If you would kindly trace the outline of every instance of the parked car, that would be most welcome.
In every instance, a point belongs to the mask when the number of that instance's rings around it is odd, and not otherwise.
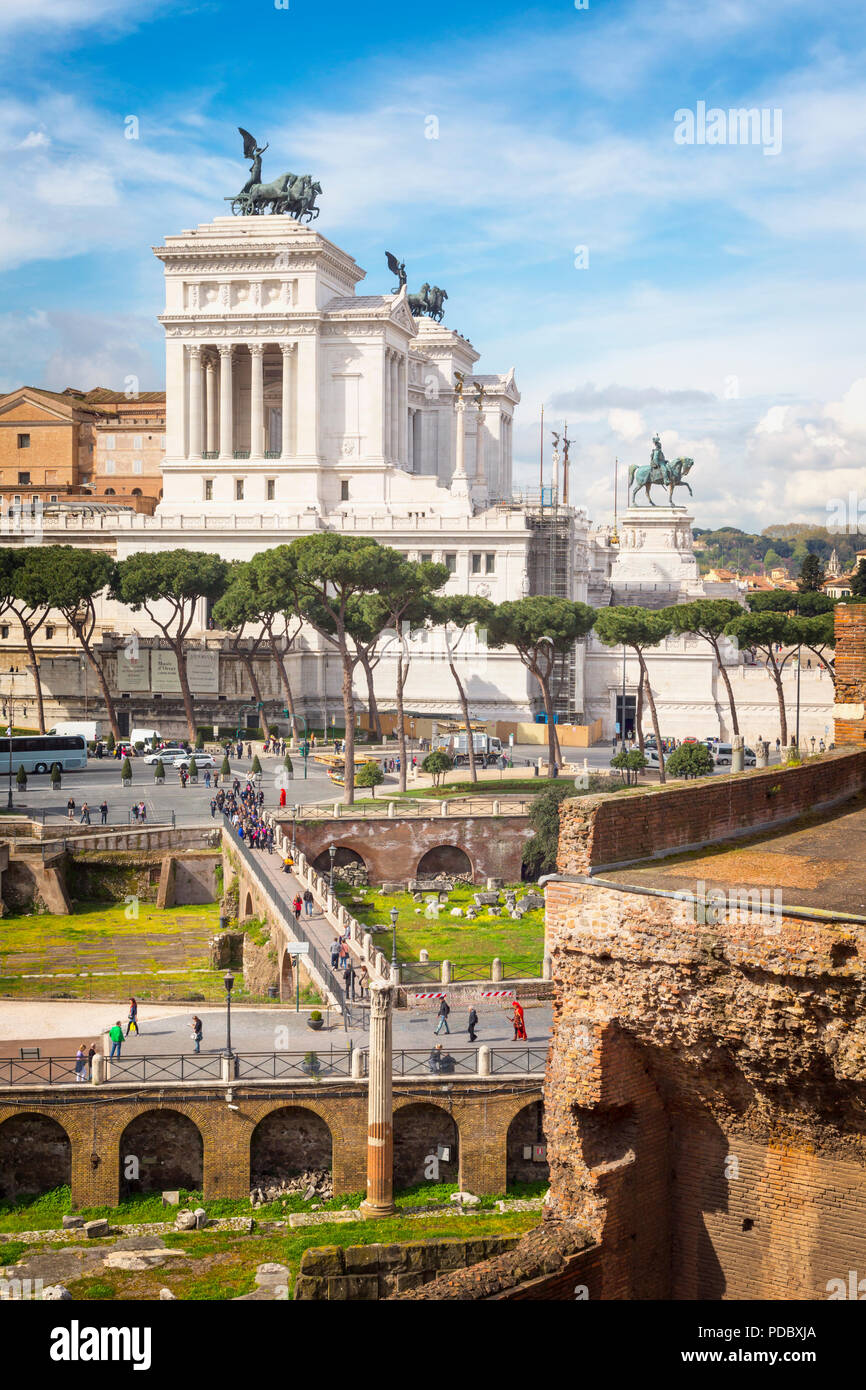
[[[165,748],[156,750],[146,754],[143,760],[147,765],[155,765],[158,761],[162,760],[164,764],[172,763],[179,757],[186,756],[185,750],[179,746],[170,746]]]
[[[188,768],[190,761],[195,758],[196,765],[199,770],[215,768],[217,765],[215,758],[210,754],[205,752],[196,752],[195,754],[189,753],[183,753],[179,756],[173,759],[172,764],[175,768]]]
[[[732,745],[728,743],[717,743],[710,748],[714,761],[718,765],[730,765],[732,761]]]

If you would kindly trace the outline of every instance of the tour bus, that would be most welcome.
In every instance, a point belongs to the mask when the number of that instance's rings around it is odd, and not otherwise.
[[[87,742],[82,734],[48,735],[38,735],[12,736],[11,741],[11,765],[13,776],[22,765],[26,773],[47,773],[56,762],[64,772],[85,769],[87,765]],[[10,738],[3,735],[0,739],[0,774],[7,771],[10,765]]]

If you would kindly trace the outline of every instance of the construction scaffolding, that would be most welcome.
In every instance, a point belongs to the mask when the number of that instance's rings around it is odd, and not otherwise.
[[[511,501],[498,503],[502,509],[523,511],[532,534],[527,563],[529,594],[573,599],[574,593],[574,566],[575,540],[573,510],[559,502],[558,489],[546,487],[541,490],[516,493]],[[551,694],[555,716],[559,722],[582,723],[583,712],[576,708],[576,652],[573,646],[568,653],[557,653],[551,680]]]

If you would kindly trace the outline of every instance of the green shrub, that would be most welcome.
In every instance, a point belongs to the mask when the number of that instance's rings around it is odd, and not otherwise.
[[[559,814],[561,803],[574,795],[573,785],[567,783],[561,786],[555,784],[534,798],[529,814],[530,825],[535,833],[524,847],[522,859],[524,869],[529,877],[536,879],[541,875],[555,870],[559,835]]]
[[[286,754],[284,761],[284,767],[287,773],[293,774],[293,765],[292,760],[289,754]]]
[[[426,756],[422,763],[422,770],[432,776],[434,788],[439,786],[443,776],[453,768],[453,762],[449,755],[441,750],[434,750]]]
[[[251,767],[251,773],[254,775],[261,774],[262,770],[261,764],[257,754],[253,756]]]
[[[356,786],[371,789],[373,797],[375,798],[375,787],[382,784],[386,778],[379,762],[366,762],[358,769],[355,779]]]
[[[187,770],[191,778],[198,776],[198,768],[194,755],[190,759]]]
[[[161,757],[154,766],[154,772],[155,780],[164,779],[165,777],[165,769]]]
[[[54,763],[51,768],[50,775],[52,788],[58,788],[61,786],[62,770],[59,763]]]
[[[16,778],[16,783],[20,791],[25,791],[27,787],[27,775],[22,763],[19,767]]]
[[[311,1021],[320,1021],[322,1018],[322,1013],[317,1010],[313,1010],[310,1015]]]
[[[230,764],[228,756],[224,756],[220,769],[220,774],[225,777],[230,776],[231,772]]]
[[[131,780],[132,776],[132,770],[129,758],[127,755],[123,760],[121,767],[121,779],[127,779]]]
[[[195,742],[195,747],[196,751],[203,751],[205,742],[204,732],[202,728],[198,728],[196,733]]]
[[[700,743],[696,744],[682,744],[671,753],[666,761],[666,767],[671,776],[689,778],[695,778],[711,774],[714,769],[713,759],[707,744]]]

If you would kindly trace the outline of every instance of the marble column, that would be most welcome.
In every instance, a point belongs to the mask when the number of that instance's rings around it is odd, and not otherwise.
[[[485,478],[484,464],[485,460],[485,418],[483,410],[478,410],[477,415],[475,468],[474,481],[477,486],[483,485]]]
[[[201,347],[193,344],[188,351],[188,365],[189,371],[188,382],[189,422],[189,458],[200,459],[202,450],[202,374]]]
[[[405,469],[411,470],[411,459],[408,440],[408,386],[407,381],[408,363],[405,356],[401,356],[398,364],[400,388],[398,400],[400,461]]]
[[[220,359],[220,459],[232,460],[234,448],[233,437],[233,388],[232,349],[231,345],[221,345],[219,349]]]
[[[263,454],[263,420],[264,416],[263,387],[263,345],[259,343],[249,344],[251,363],[250,428],[250,454],[252,458],[261,458]]]
[[[390,351],[385,347],[383,364],[382,387],[382,446],[383,458],[387,461],[390,455]]]
[[[292,392],[291,364],[294,344],[284,343],[281,345],[282,361],[282,387],[281,404],[282,412],[281,435],[281,457],[284,461],[289,457],[291,450],[291,414]]]
[[[217,449],[218,431],[216,409],[216,364],[212,356],[208,356],[205,362],[206,404],[206,448],[209,453],[214,453]]]
[[[366,1199],[361,1204],[362,1216],[373,1219],[393,1214],[396,1210],[393,1198],[393,1123],[392,988],[377,980],[370,987],[367,1163]]]
[[[391,363],[391,456],[394,461],[398,461],[399,449],[398,423],[399,415],[399,380],[397,356],[394,352]]]
[[[462,398],[458,398],[456,405],[456,430],[455,467],[451,482],[451,490],[453,495],[468,497],[468,479],[465,467],[465,406]]]

